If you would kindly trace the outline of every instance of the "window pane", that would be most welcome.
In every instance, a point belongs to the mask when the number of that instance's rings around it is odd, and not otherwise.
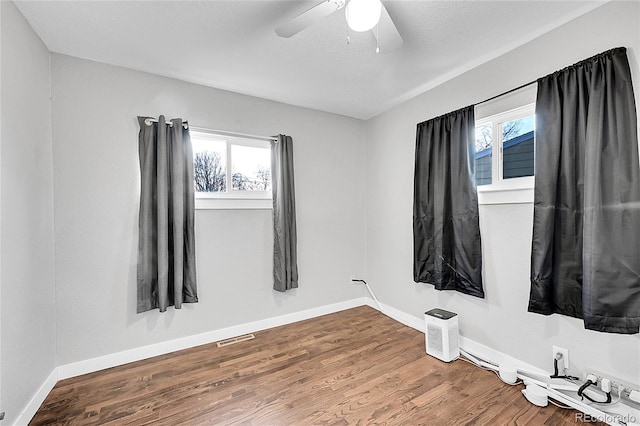
[[[534,114],[523,118],[503,123],[502,125],[503,147],[503,178],[506,179],[534,175]]]
[[[192,143],[194,158],[194,172],[195,188],[196,192],[226,192],[226,142],[221,140],[198,139],[192,138]]]
[[[493,135],[492,126],[490,123],[482,126],[476,127],[475,131],[476,145],[475,170],[477,186],[491,184],[492,180],[492,139]]]
[[[257,191],[271,191],[270,149],[237,145],[231,145],[232,175],[232,190]]]

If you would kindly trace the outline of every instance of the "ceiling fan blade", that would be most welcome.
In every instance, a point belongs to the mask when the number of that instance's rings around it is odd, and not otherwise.
[[[375,27],[371,30],[376,38],[381,52],[390,52],[399,48],[403,45],[403,40],[385,6],[383,4],[381,15],[377,30]]]
[[[326,0],[315,6],[286,23],[275,29],[275,31],[278,36],[288,38],[296,34],[306,28],[320,21],[327,16],[345,6],[345,0]]]

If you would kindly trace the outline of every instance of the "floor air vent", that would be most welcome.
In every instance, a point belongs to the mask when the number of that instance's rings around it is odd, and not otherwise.
[[[222,347],[231,345],[237,343],[253,339],[256,337],[252,334],[245,334],[247,335],[243,335],[223,340],[216,343],[218,347]]]

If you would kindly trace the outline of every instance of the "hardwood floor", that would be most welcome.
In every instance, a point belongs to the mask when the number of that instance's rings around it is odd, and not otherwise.
[[[361,307],[256,333],[255,339],[220,348],[213,343],[61,381],[53,389],[32,421],[32,425],[65,424],[197,425],[202,424],[240,425],[377,424],[410,425],[450,425],[467,424],[490,425],[512,424],[551,425],[579,424],[574,411],[562,410],[552,406],[541,408],[531,405],[521,393],[522,386],[510,386],[503,383],[492,373],[459,360],[448,364],[426,355],[423,334],[399,323],[368,307]]]

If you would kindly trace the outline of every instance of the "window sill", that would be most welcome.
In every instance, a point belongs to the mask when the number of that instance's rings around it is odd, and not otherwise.
[[[478,187],[478,204],[481,205],[504,204],[513,204],[534,203],[534,190],[533,186],[507,187],[502,187],[495,185],[487,185],[485,186]]]
[[[227,198],[195,198],[195,210],[255,210],[257,209],[270,210],[273,208],[273,203],[272,199]]]

